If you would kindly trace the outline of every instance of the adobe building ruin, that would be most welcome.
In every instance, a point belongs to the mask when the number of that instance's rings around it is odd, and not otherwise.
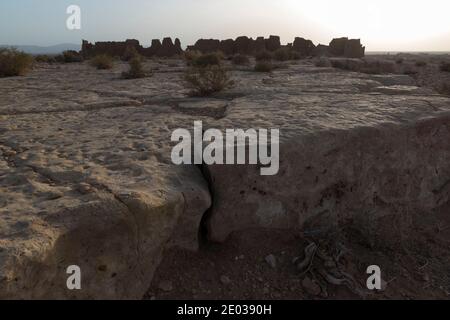
[[[259,37],[255,39],[244,36],[233,39],[220,40],[216,39],[200,39],[193,45],[189,45],[186,50],[190,51],[193,50],[208,53],[220,51],[227,55],[243,54],[248,55],[254,55],[262,51],[268,51],[273,52],[281,48],[290,48],[294,51],[299,53],[301,57],[318,56],[329,56],[353,58],[362,58],[365,54],[365,47],[362,46],[359,39],[338,38],[332,40],[328,46],[319,44],[317,47],[312,41],[299,37],[295,37],[294,42],[286,45],[282,45],[279,36],[271,35],[269,38]],[[81,52],[84,58],[88,58],[100,54],[108,54],[114,56],[123,56],[128,48],[134,48],[142,55],[146,57],[172,57],[183,53],[180,40],[177,37],[174,42],[169,37],[165,37],[162,42],[158,39],[152,40],[151,46],[146,48],[141,45],[138,40],[131,39],[121,42],[98,42],[92,44],[83,39]]]

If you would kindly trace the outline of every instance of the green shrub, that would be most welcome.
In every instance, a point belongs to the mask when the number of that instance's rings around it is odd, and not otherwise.
[[[265,51],[258,52],[255,56],[256,61],[271,61],[273,58],[273,54],[271,52],[264,50]]]
[[[72,63],[83,62],[83,58],[81,54],[79,52],[72,50],[67,50],[69,51],[64,51],[62,55],[63,55],[63,62],[68,63]]]
[[[259,61],[255,66],[254,70],[257,72],[272,72],[274,68],[273,64],[269,61]]]
[[[114,61],[112,57],[108,55],[104,54],[100,54],[91,59],[90,64],[94,67],[95,67],[99,70],[103,70],[112,69],[114,65]]]
[[[443,62],[440,67],[440,70],[444,72],[450,72],[450,63],[446,62]]]
[[[207,54],[203,54],[199,56],[192,60],[192,64],[191,65],[195,67],[204,67],[216,65],[217,66],[221,64],[221,60],[223,59],[223,55],[219,53],[209,53]]]
[[[0,77],[22,76],[25,75],[32,69],[34,60],[32,56],[23,52],[17,50],[13,48],[0,48]]]
[[[141,57],[133,57],[129,62],[129,69],[127,72],[123,72],[122,74],[122,78],[127,79],[133,79],[142,78],[146,76],[146,74],[143,69]]]
[[[250,64],[250,60],[248,56],[240,54],[236,54],[232,59],[233,64],[238,65],[246,65]]]
[[[291,59],[291,52],[289,48],[280,48],[276,50],[273,55],[274,59],[278,61],[287,61]]]
[[[193,96],[207,96],[217,92],[219,92],[232,86],[234,83],[230,78],[227,72],[223,67],[216,65],[212,65],[204,67],[196,67],[188,69],[185,74],[185,84],[186,88],[191,89],[190,94]]]

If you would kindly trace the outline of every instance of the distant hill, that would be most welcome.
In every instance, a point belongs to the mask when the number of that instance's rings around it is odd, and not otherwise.
[[[0,47],[14,47],[18,49],[27,53],[35,55],[40,54],[57,54],[67,50],[74,50],[78,51],[81,50],[81,45],[67,43],[65,44],[60,44],[52,46],[45,47],[41,46],[16,45],[0,45]]]

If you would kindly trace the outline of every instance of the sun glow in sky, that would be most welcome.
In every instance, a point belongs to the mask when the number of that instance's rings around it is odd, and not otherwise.
[[[450,51],[450,0],[316,0],[117,0],[0,0],[0,44],[33,45],[51,45],[59,43],[80,43],[82,38],[92,41],[138,38],[144,45],[148,45],[153,38],[161,38],[166,36],[179,37],[184,45],[192,44],[199,38],[234,38],[241,35],[256,36],[280,35],[284,43],[292,42],[296,35],[311,39],[315,43],[327,44],[333,37],[348,36],[354,38],[361,38],[368,51]],[[82,29],[78,31],[70,31],[65,28],[66,8],[72,4],[78,4],[82,10]]]

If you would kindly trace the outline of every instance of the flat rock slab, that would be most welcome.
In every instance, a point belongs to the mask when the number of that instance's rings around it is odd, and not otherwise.
[[[147,289],[166,247],[174,246],[196,250],[201,219],[208,210],[208,236],[223,242],[232,231],[253,227],[321,229],[352,219],[365,225],[369,219],[374,226],[398,220],[393,226],[403,227],[409,216],[416,213],[428,213],[448,205],[450,180],[449,99],[417,90],[398,90],[399,86],[414,86],[410,77],[391,75],[373,76],[330,69],[319,69],[307,63],[289,65],[270,74],[233,70],[236,87],[206,100],[189,98],[183,86],[183,69],[179,63],[148,61],[145,68],[154,70],[153,77],[134,80],[118,80],[126,64],[120,64],[112,71],[96,71],[84,63],[41,67],[26,77],[0,79],[0,262],[0,298],[140,298]],[[277,128],[281,131],[279,175],[261,178],[258,166],[203,166],[211,180],[196,166],[175,166],[170,159],[172,146],[171,133],[178,128],[192,129],[196,120],[203,121],[205,128]],[[69,291],[66,286],[66,268],[77,264],[82,270],[82,291]],[[369,235],[376,237],[377,228],[369,228]]]

